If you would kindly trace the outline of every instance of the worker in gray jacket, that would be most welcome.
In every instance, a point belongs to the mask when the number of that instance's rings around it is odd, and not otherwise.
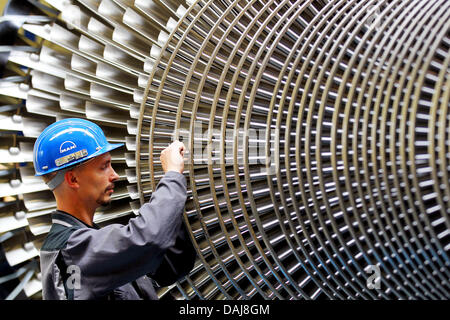
[[[160,181],[149,202],[143,205],[138,216],[130,219],[127,225],[113,224],[100,228],[93,222],[95,210],[99,207],[109,204],[114,190],[114,182],[120,178],[112,167],[110,151],[122,146],[122,144],[109,144],[102,130],[95,123],[81,119],[71,118],[56,122],[45,129],[38,138],[34,147],[34,164],[37,176],[42,176],[56,197],[57,209],[52,215],[52,226],[40,251],[43,299],[158,299],[154,286],[159,285],[166,286],[186,275],[192,269],[195,257],[195,252],[185,230],[182,220],[187,193],[183,159],[185,146],[177,140],[161,152],[160,160],[165,174]]]

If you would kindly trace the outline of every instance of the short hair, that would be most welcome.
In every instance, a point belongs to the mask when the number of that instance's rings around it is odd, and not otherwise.
[[[57,175],[57,170],[56,172],[52,172],[44,175],[42,177],[43,179],[46,184],[50,181]]]

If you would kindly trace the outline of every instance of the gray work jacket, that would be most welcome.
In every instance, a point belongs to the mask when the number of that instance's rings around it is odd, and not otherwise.
[[[52,214],[52,226],[40,251],[43,299],[61,300],[70,299],[82,300],[89,299],[115,299],[119,300],[142,299],[158,299],[154,288],[155,280],[162,286],[169,285],[189,273],[193,266],[195,258],[195,251],[187,235],[182,219],[187,194],[185,177],[179,173],[171,171],[165,174],[159,183],[149,202],[140,207],[140,215],[132,219],[125,225],[113,224],[100,228],[96,225],[91,227],[69,214],[58,210]]]

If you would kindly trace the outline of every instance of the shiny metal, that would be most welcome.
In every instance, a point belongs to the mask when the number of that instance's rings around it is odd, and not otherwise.
[[[189,7],[160,51],[152,56],[156,60],[149,65],[150,75],[140,110],[136,164],[137,183],[143,203],[155,188],[160,170],[155,139],[164,139],[164,131],[189,132],[187,145],[191,153],[187,163],[190,192],[185,219],[206,272],[219,288],[212,295],[216,298],[248,298],[256,294],[269,298],[298,299],[322,298],[359,299],[447,299],[449,295],[449,246],[447,139],[449,28],[447,2],[313,1],[287,1],[241,2],[197,1]],[[264,164],[251,162],[251,130],[267,128],[261,138],[265,140],[265,159],[274,159]],[[370,274],[365,271],[369,265],[377,265],[382,273],[380,290],[367,287]],[[211,295],[206,286],[194,291],[200,297]],[[175,123],[160,118],[165,113],[172,114]],[[195,134],[195,123],[200,121],[200,136]],[[229,130],[236,131],[229,138],[225,138]],[[219,147],[212,145],[217,134]],[[202,154],[194,152],[199,143]],[[148,152],[148,161],[141,156]],[[145,175],[145,183],[138,178]]]
[[[19,297],[19,293],[39,298],[40,274],[36,267],[39,249],[51,223],[49,214],[57,205],[44,183],[32,175],[32,144],[41,131],[57,119],[74,116],[90,119],[102,126],[109,141],[126,143],[125,149],[112,151],[112,161],[120,177],[111,205],[95,214],[94,221],[101,224],[123,222],[139,213],[139,205],[149,200],[163,172],[158,155],[175,138],[181,138],[187,147],[185,173],[188,183],[188,198],[184,220],[199,257],[189,277],[158,291],[160,297],[183,299],[446,299],[450,298],[450,184],[449,180],[450,32],[450,11],[448,0],[414,1],[267,0],[263,1],[147,0],[50,0],[29,2],[40,12],[30,16],[5,15],[2,20],[17,24],[17,42],[5,44],[0,50],[9,54],[0,89],[0,174],[0,194],[4,200],[0,209],[0,239],[7,261],[16,271],[1,281],[16,281],[17,287],[7,298]],[[381,270],[379,287],[372,288],[370,266]]]

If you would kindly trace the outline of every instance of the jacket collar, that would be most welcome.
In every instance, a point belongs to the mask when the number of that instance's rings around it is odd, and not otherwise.
[[[64,211],[58,210],[54,211],[51,216],[52,220],[52,223],[56,223],[67,227],[72,227],[76,226],[86,228],[100,229],[100,228],[97,224],[93,223],[93,226],[90,226],[85,223],[72,215]]]

